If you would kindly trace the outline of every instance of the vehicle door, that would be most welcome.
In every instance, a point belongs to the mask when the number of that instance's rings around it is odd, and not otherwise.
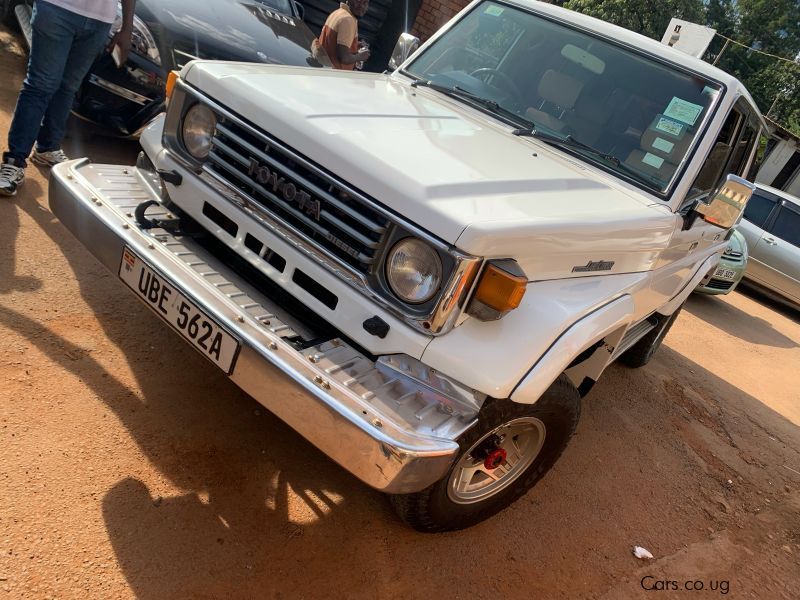
[[[692,223],[689,227],[676,231],[662,259],[662,264],[672,262],[672,266],[667,266],[653,280],[653,290],[665,296],[664,301],[669,299],[680,292],[687,279],[691,278],[710,254],[710,249],[718,245],[732,234],[699,218],[688,220],[691,208],[699,201],[708,201],[729,173],[744,177],[753,159],[760,129],[760,123],[754,111],[747,103],[740,101],[730,111],[713,145],[681,206],[679,213],[684,217],[684,223]]]
[[[780,199],[772,193],[759,188],[754,193],[745,208],[742,220],[736,228],[746,239],[749,255],[745,276],[760,284],[771,287],[769,283],[773,278],[765,261],[766,257],[763,253],[764,248],[769,248],[768,244],[759,244],[769,223],[773,221],[780,203]]]
[[[758,241],[755,249],[763,266],[764,282],[768,287],[796,302],[800,302],[800,206],[784,200],[778,208],[777,215]]]

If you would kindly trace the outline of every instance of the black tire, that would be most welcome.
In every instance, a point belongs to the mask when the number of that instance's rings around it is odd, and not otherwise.
[[[459,439],[460,451],[447,475],[427,488],[417,493],[389,496],[391,503],[402,521],[421,532],[438,532],[456,530],[472,526],[494,515],[516,501],[540,480],[562,454],[575,430],[580,414],[580,397],[577,390],[570,382],[565,375],[561,375],[536,403],[531,405],[515,403],[509,400],[488,400],[479,413],[478,423]],[[531,417],[540,420],[546,429],[542,446],[535,458],[519,475],[503,488],[485,499],[468,504],[454,502],[448,493],[450,480],[460,461],[477,442],[501,425],[524,417]]]
[[[682,304],[671,316],[660,316],[660,323],[652,330],[621,355],[618,360],[623,364],[632,368],[638,368],[647,364],[652,358],[677,318],[682,309]]]

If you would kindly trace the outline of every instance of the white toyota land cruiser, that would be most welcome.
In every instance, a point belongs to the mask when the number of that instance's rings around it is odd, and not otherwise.
[[[476,0],[389,75],[196,60],[185,67],[172,90],[168,112],[149,126],[140,140],[144,150],[135,168],[71,161],[54,168],[49,201],[58,218],[154,312],[233,381],[355,476],[388,495],[403,520],[424,532],[457,529],[477,523],[517,500],[546,473],[564,450],[577,424],[581,399],[613,360],[640,367],[653,356],[689,293],[715,266],[753,188],[742,177],[751,165],[763,122],[754,103],[738,80],[701,61],[629,31],[557,7],[528,0]],[[283,375],[297,383],[294,394],[276,393],[273,383]]]

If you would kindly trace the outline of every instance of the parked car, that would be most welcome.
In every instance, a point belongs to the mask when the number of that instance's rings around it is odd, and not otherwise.
[[[756,189],[744,213],[742,221],[738,229],[745,237],[750,252],[750,256],[744,276],[746,283],[754,284],[769,295],[800,305],[800,199],[781,190],[760,184],[756,184]]]
[[[468,6],[390,74],[330,72],[312,78],[304,68],[197,61],[182,69],[165,114],[145,128],[138,167],[69,161],[54,168],[49,189],[52,212],[143,302],[218,369],[362,481],[386,493],[403,521],[424,532],[460,529],[486,519],[524,495],[556,462],[576,429],[582,398],[614,359],[636,368],[650,362],[690,293],[718,262],[754,186],[740,177],[750,168],[764,120],[740,81],[705,62],[622,28],[544,2],[481,0]],[[294,383],[289,394],[277,393],[274,382],[280,373]]]
[[[125,65],[118,69],[108,52],[103,52],[95,62],[77,95],[74,113],[81,118],[97,123],[122,136],[136,136],[147,122],[164,109],[166,75],[173,69],[178,69],[194,58],[215,59],[306,66],[313,34],[302,20],[302,6],[292,0],[207,0],[198,3],[187,0],[136,0],[131,52]],[[1,0],[0,9],[6,23],[19,26],[26,40],[30,45],[32,0]],[[121,7],[116,21],[111,30],[116,32],[121,21]]]
[[[743,235],[737,231],[733,229],[731,237],[718,265],[701,282],[695,290],[699,293],[714,295],[728,294],[736,288],[744,274],[748,259],[747,243]]]

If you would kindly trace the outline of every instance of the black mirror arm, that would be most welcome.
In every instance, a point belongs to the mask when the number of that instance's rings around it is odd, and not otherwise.
[[[698,205],[705,204],[699,197],[678,212],[683,219],[682,232],[691,229],[694,225],[698,218],[702,218],[702,212],[698,210]]]

